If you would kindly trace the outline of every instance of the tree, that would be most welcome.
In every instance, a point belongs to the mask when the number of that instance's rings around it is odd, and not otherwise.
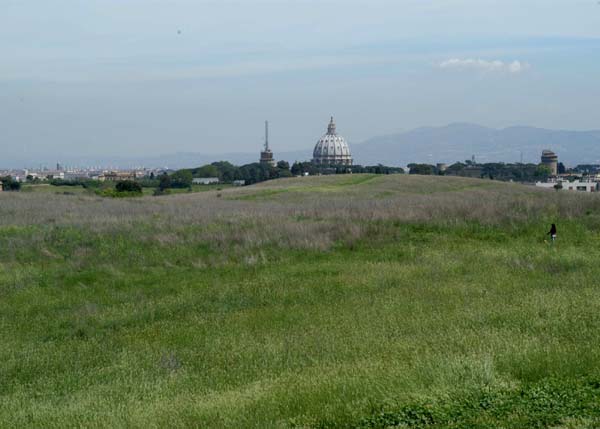
[[[433,175],[435,170],[435,167],[431,165],[427,164],[414,164],[414,163],[408,165],[409,169],[410,169],[409,174],[428,175]]]
[[[278,169],[277,172],[277,177],[280,178],[292,177],[292,173],[287,169]]]
[[[241,179],[239,169],[239,167],[235,166],[229,162],[225,161],[220,161],[218,162],[213,162],[211,165],[217,168],[219,172],[219,176],[218,176],[220,180],[227,183],[231,182],[235,180]]]
[[[297,176],[302,174],[302,167],[301,163],[295,161],[291,167],[291,171],[292,175]]]
[[[551,171],[549,167],[545,165],[541,164],[539,164],[536,169],[534,173],[534,177],[541,179],[545,179],[549,177],[551,175]]]
[[[128,180],[126,180],[117,182],[115,187],[116,191],[122,193],[122,192],[137,193],[142,193],[142,186],[138,183],[134,181]]]
[[[192,172],[189,170],[179,170],[171,175],[171,188],[188,188],[192,186],[193,180]]]
[[[246,184],[251,184],[277,178],[278,177],[278,170],[274,167],[270,165],[266,164],[258,163],[253,163],[244,165],[239,168],[239,180],[245,180]]]
[[[288,162],[283,160],[278,162],[277,163],[277,169],[282,169],[289,170],[290,168],[290,166]]]
[[[564,174],[566,173],[566,169],[563,163],[559,161],[557,169],[558,174]]]
[[[310,175],[314,175],[319,173],[322,171],[322,167],[318,167],[311,162],[301,162],[295,161],[291,168],[291,172],[293,176],[304,175],[306,172]]]
[[[211,177],[216,177],[220,179],[221,179],[221,172],[220,172],[218,167],[214,165],[210,164],[209,165],[205,165],[201,167],[194,172],[193,176],[198,177],[204,178]]]
[[[38,177],[34,177],[34,176],[30,174],[26,176],[26,181],[29,183],[35,184],[39,184],[41,181]]]
[[[0,181],[2,185],[4,191],[19,191],[21,188],[21,182],[14,180],[11,176],[7,176],[2,178],[0,176]]]
[[[359,165],[353,165],[351,168],[353,173],[362,173],[383,174],[400,174],[405,173],[403,169],[399,167],[390,167],[379,164],[375,166],[367,166],[363,167]]]
[[[290,177],[293,175],[290,171],[290,166],[288,162],[286,161],[279,161],[276,166],[277,170],[277,177],[281,178],[286,177]]]
[[[169,175],[165,173],[160,176],[159,181],[159,190],[162,191],[171,188],[171,179]]]

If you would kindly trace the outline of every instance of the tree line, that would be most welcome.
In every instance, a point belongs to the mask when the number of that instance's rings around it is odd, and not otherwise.
[[[50,185],[61,186],[81,186],[97,193],[121,195],[142,194],[143,188],[155,188],[155,195],[168,193],[170,189],[191,189],[195,178],[216,178],[222,183],[232,183],[239,180],[248,185],[274,179],[297,176],[362,173],[379,174],[404,174],[403,168],[386,166],[380,164],[373,166],[351,165],[317,165],[310,162],[295,162],[291,165],[285,161],[280,161],[274,165],[259,163],[252,163],[238,166],[226,161],[218,161],[195,168],[183,169],[172,172],[159,174],[133,180],[127,180],[116,182],[101,182],[90,179],[77,179],[73,180],[55,179],[50,180]],[[507,181],[531,182],[547,178],[550,174],[550,170],[542,164],[500,163],[477,164],[469,160],[455,163],[443,168],[438,165],[414,163],[408,165],[410,174],[462,176],[486,178]],[[0,177],[4,190],[19,190],[22,184],[10,177]],[[595,165],[577,167],[567,171],[562,163],[558,163],[558,173],[595,170],[600,167]]]
[[[550,168],[542,164],[524,163],[489,163],[477,164],[469,160],[455,163],[444,168],[441,168],[437,165],[409,163],[410,174],[429,175],[437,175],[460,176],[487,178],[495,180],[523,182],[532,182],[548,178],[551,174]],[[563,164],[559,162],[558,169],[558,174],[565,174],[567,171]]]
[[[390,167],[381,165],[371,166],[351,165],[353,166],[341,165],[320,166],[309,162],[295,162],[291,165],[285,161],[279,161],[276,165],[272,165],[259,163],[253,163],[240,166],[236,166],[226,161],[219,161],[189,170],[193,177],[203,178],[210,177],[217,177],[221,182],[230,183],[234,181],[241,180],[248,184],[256,183],[272,179],[305,175],[332,174],[368,173],[379,174],[390,174],[403,173],[404,169],[397,167]]]

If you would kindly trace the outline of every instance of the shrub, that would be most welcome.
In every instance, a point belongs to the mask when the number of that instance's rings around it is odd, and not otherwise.
[[[117,182],[115,188],[110,188],[98,189],[94,192],[98,195],[105,197],[121,198],[128,197],[138,197],[143,195],[142,188],[140,184],[136,182],[127,180]]]
[[[170,190],[168,189],[162,189],[159,187],[155,189],[153,193],[153,196],[157,196],[166,195],[170,194]]]
[[[159,179],[159,188],[157,188],[161,191],[164,191],[169,188],[171,187],[171,180],[170,176],[165,173],[166,174],[161,175]]]
[[[126,180],[124,181],[119,181],[116,185],[115,190],[120,193],[126,192],[133,193],[142,193],[142,188],[140,184],[134,181]]]
[[[7,177],[0,178],[0,182],[2,183],[3,189],[5,191],[19,191],[21,188],[21,183],[15,180],[10,176],[5,176]]]

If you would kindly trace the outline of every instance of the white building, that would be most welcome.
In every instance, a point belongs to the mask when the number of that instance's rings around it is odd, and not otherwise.
[[[64,179],[67,180],[83,180],[88,179],[90,178],[88,173],[86,172],[68,172],[68,171],[64,173]]]
[[[313,151],[313,158],[312,162],[317,165],[325,166],[334,165],[352,165],[353,161],[349,147],[344,137],[337,134],[336,127],[333,117],[332,116],[326,134],[322,136],[316,144]]]
[[[571,181],[564,179],[558,179],[550,180],[547,182],[536,182],[536,187],[557,189],[557,185],[560,185],[559,189],[562,190],[572,191],[589,192],[596,192],[600,191],[600,182],[593,180],[587,179],[575,180]]]
[[[199,184],[203,185],[218,184],[219,182],[219,178],[215,177],[210,177],[206,178],[194,178],[193,180],[193,184]]]

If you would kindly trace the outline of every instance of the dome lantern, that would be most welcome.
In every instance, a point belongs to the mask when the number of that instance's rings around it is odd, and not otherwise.
[[[335,124],[333,116],[332,115],[330,122],[328,126],[328,130],[327,134],[330,135],[336,135],[336,124]]]

